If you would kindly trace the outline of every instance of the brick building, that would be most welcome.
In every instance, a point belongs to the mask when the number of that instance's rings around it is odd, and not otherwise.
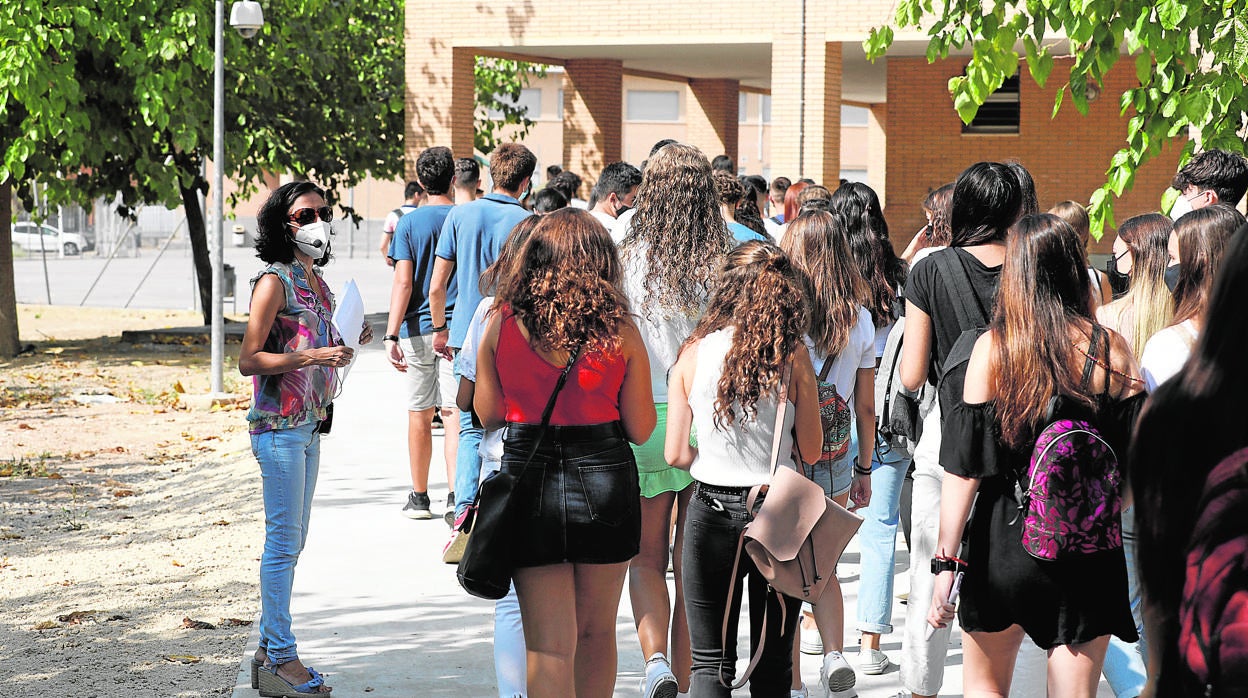
[[[610,0],[447,3],[434,0],[406,0],[407,156],[409,171],[422,148],[444,143],[460,154],[472,148],[474,108],[473,65],[477,54],[514,58],[558,67],[530,89],[538,92],[538,124],[528,138],[544,164],[559,163],[585,176],[588,184],[607,162],[623,159],[638,163],[654,140],[670,136],[697,146],[709,155],[732,155],[743,171],[835,183],[845,173],[857,174],[880,193],[896,244],[902,246],[923,223],[918,205],[929,190],[953,180],[964,167],[978,160],[1020,160],[1035,176],[1042,209],[1068,198],[1084,202],[1103,180],[1110,157],[1125,139],[1126,117],[1120,116],[1116,96],[1136,77],[1129,62],[1111,72],[1103,99],[1094,100],[1086,117],[1067,107],[1052,121],[1053,90],[1062,84],[1060,60],[1047,89],[1038,88],[1027,75],[1000,92],[973,127],[964,129],[947,92],[947,80],[962,72],[966,58],[955,57],[930,66],[925,59],[926,36],[900,33],[889,56],[870,64],[860,45],[870,28],[891,20],[892,0],[838,0],[834,4],[792,0],[762,5],[742,0],[678,3],[654,0]],[[1117,202],[1117,219],[1155,209],[1176,165],[1179,148],[1171,147],[1137,174],[1134,189]]]

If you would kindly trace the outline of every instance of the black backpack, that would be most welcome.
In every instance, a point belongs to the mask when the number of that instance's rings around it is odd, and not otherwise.
[[[978,296],[965,269],[957,258],[956,247],[931,255],[932,261],[937,265],[953,299],[953,308],[961,333],[946,356],[938,374],[937,391],[943,420],[962,401],[967,366],[976,341],[986,331],[990,318],[983,301]]]

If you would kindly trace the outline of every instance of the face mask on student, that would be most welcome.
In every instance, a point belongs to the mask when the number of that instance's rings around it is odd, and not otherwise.
[[[1120,258],[1126,254],[1124,251],[1122,254],[1112,257],[1107,261],[1105,269],[1110,285],[1113,298],[1116,299],[1126,294],[1129,289],[1130,283],[1130,274],[1119,271],[1117,263]]]
[[[1190,201],[1181,192],[1179,198],[1175,200],[1169,213],[1169,217],[1173,220],[1176,221],[1185,214],[1194,210]]]
[[[1168,266],[1165,272],[1165,282],[1170,291],[1173,293],[1177,285],[1180,273],[1180,265],[1178,264]]]

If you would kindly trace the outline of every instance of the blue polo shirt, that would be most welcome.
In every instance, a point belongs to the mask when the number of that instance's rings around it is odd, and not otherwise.
[[[752,229],[740,223],[734,221],[732,222],[727,222],[727,229],[737,243],[739,245],[752,240],[767,241],[766,237],[758,233]]]
[[[403,337],[432,334],[432,324],[428,297],[431,282],[437,244],[445,219],[454,207],[450,205],[426,205],[412,210],[402,216],[397,225],[388,255],[396,261],[407,260],[413,262],[413,286],[399,334]],[[452,318],[457,296],[456,279],[452,277],[448,284],[446,299],[446,318]]]
[[[485,269],[495,261],[502,246],[515,225],[531,215],[516,199],[502,194],[491,193],[482,198],[456,207],[447,215],[437,244],[436,256],[455,263],[454,277],[458,286],[457,303],[461,308],[476,308],[483,297],[480,290],[480,276]],[[472,316],[471,311],[450,316],[448,345],[457,348],[462,347]]]

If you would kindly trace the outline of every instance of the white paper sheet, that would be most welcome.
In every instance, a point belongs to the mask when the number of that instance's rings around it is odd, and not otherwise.
[[[333,316],[333,321],[346,346],[351,348],[355,352],[350,363],[342,369],[341,377],[343,382],[356,360],[361,346],[360,339],[364,321],[364,309],[361,295],[353,278],[347,280],[337,297],[337,304]]]

